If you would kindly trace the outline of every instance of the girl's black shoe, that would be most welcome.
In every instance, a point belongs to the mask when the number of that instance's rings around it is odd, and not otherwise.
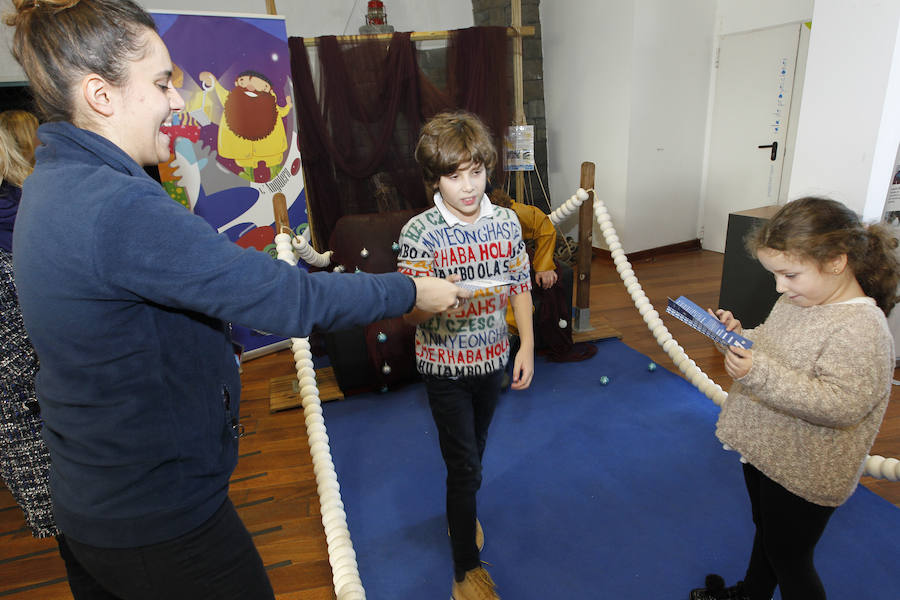
[[[705,587],[692,590],[690,593],[690,600],[750,600],[749,595],[745,592],[743,582],[739,582],[735,585],[730,587],[725,587],[724,579],[720,576],[716,574],[708,574],[705,579]]]

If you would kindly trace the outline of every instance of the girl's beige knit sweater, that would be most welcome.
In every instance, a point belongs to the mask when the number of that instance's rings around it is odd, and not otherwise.
[[[754,342],[752,368],[745,376],[734,382],[718,421],[716,434],[721,441],[735,449],[760,471],[793,493],[813,503],[825,506],[838,506],[845,502],[855,489],[863,470],[863,462],[877,434],[889,400],[895,360],[892,337],[883,312],[872,303],[855,302],[798,307],[782,296],[764,323],[741,334]]]

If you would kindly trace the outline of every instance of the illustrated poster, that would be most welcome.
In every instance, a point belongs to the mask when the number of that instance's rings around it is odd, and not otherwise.
[[[284,194],[293,231],[308,238],[306,204],[294,110],[286,26],[282,16],[152,12],[175,67],[172,80],[186,104],[184,112],[173,121],[171,161],[159,165],[161,182],[173,199],[209,222],[211,226],[240,246],[267,252],[275,259],[273,197]],[[245,357],[279,348],[283,338],[234,325],[235,340],[243,346]]]

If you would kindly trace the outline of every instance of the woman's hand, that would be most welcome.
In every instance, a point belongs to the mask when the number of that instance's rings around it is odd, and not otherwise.
[[[464,300],[472,297],[473,292],[455,285],[454,281],[459,281],[459,275],[452,275],[446,280],[433,277],[417,277],[413,278],[416,288],[416,301],[415,308],[428,313],[436,313],[459,307],[460,303]]]

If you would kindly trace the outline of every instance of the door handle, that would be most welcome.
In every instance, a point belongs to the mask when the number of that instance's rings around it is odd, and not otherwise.
[[[774,140],[771,144],[765,145],[760,145],[757,147],[761,149],[766,148],[771,148],[770,159],[771,161],[775,161],[777,157],[778,142]]]

